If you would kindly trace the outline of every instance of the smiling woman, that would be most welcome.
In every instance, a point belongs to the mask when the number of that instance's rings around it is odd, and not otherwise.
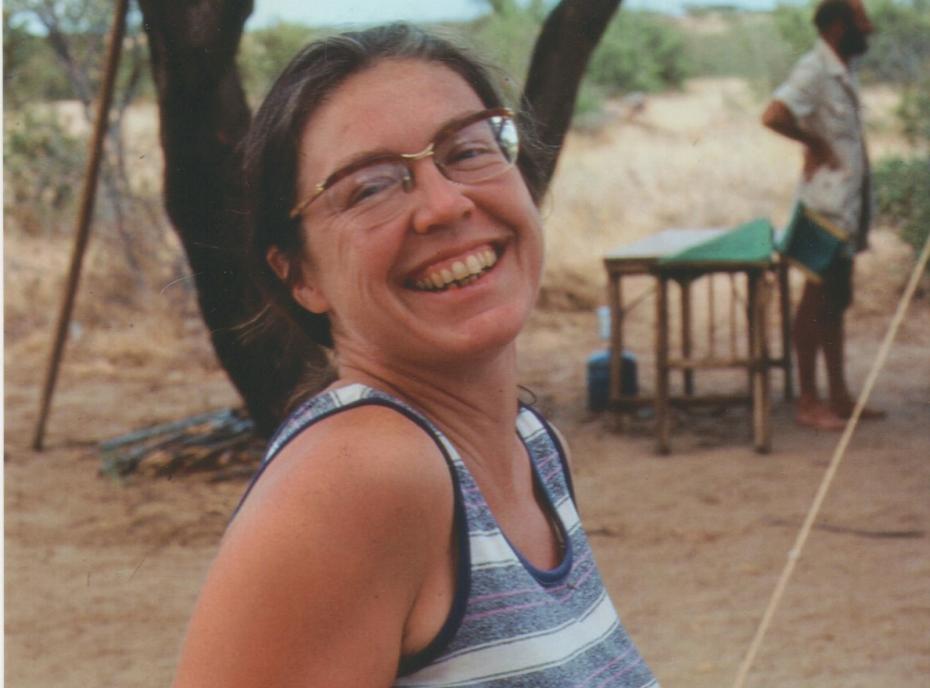
[[[176,686],[535,686],[653,686],[655,681],[621,626],[601,581],[574,504],[567,458],[557,432],[532,408],[518,403],[515,341],[537,297],[543,253],[532,158],[520,145],[516,124],[482,67],[449,43],[401,24],[326,39],[303,50],[276,82],[256,117],[248,142],[246,176],[251,195],[251,253],[270,298],[320,344],[331,348],[336,381],[297,406],[270,443],[268,453],[221,545],[191,623],[179,668]]]

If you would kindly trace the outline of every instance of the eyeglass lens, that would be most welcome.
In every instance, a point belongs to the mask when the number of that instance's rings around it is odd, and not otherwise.
[[[509,116],[493,115],[451,131],[435,142],[432,156],[439,171],[449,180],[463,184],[473,184],[488,180],[503,173],[515,163],[518,150],[518,135],[513,121]],[[404,193],[413,190],[413,179],[409,161],[399,157],[375,162],[358,169],[337,181],[322,194],[331,212],[363,215],[393,212],[395,203],[402,205]]]

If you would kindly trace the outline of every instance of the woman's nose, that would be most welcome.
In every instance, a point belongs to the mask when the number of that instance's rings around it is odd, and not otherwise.
[[[413,228],[415,232],[423,234],[466,217],[471,213],[475,206],[471,198],[464,193],[464,187],[450,180],[443,175],[432,159],[419,160],[414,171],[414,188],[411,193],[414,198]]]

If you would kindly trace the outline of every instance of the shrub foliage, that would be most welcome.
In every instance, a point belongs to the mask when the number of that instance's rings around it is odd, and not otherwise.
[[[682,33],[670,19],[642,11],[622,11],[617,13],[592,57],[588,68],[587,79],[612,94],[634,91],[657,91],[681,86],[689,72],[684,51],[684,39]]]
[[[75,192],[81,185],[85,145],[67,132],[54,110],[27,109],[16,112],[6,112],[4,119],[4,210],[8,219],[14,219],[19,227],[29,232],[39,232],[70,208],[75,198]]]
[[[905,134],[914,147],[914,154],[910,157],[893,156],[882,159],[875,167],[874,178],[879,216],[900,228],[902,237],[919,252],[930,234],[930,61],[927,62],[928,73],[914,85],[906,90],[898,110],[898,116]]]
[[[883,159],[875,167],[874,173],[878,210],[881,215],[899,226],[902,238],[919,251],[927,239],[930,228],[930,156],[907,159],[896,157]]]

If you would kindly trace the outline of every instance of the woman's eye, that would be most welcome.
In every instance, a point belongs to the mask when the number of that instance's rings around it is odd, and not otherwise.
[[[340,184],[340,192],[338,196],[337,204],[340,210],[349,210],[363,204],[370,204],[385,196],[400,183],[401,178],[393,174],[385,172],[373,175],[369,174],[361,176],[349,177]]]
[[[495,157],[500,157],[500,153],[496,146],[490,141],[469,141],[456,144],[443,157],[443,164],[447,166],[468,166],[481,163],[483,161]]]

